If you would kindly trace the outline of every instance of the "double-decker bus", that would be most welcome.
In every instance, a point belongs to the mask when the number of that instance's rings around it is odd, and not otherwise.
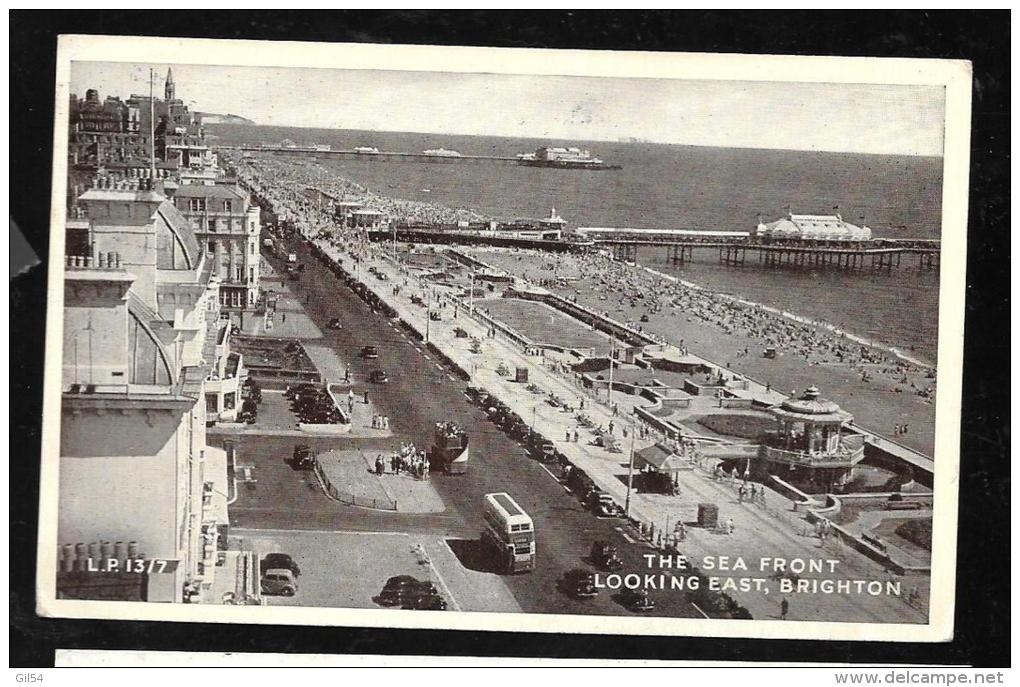
[[[482,533],[482,540],[497,556],[497,567],[501,572],[514,573],[534,570],[536,552],[534,526],[531,517],[506,493],[485,494],[485,528]]]

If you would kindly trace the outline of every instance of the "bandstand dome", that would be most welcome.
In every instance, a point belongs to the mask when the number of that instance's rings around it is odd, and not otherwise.
[[[853,417],[850,413],[841,409],[836,403],[819,397],[818,387],[812,386],[806,389],[801,397],[788,399],[779,405],[770,409],[771,413],[781,420],[798,422],[823,423],[837,423],[842,424],[852,421]]]

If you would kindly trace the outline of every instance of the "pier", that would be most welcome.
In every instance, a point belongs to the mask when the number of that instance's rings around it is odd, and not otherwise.
[[[641,252],[665,250],[668,263],[677,267],[693,260],[695,251],[717,253],[719,264],[739,267],[751,264],[772,268],[799,268],[816,269],[831,268],[847,270],[889,270],[906,266],[929,270],[938,270],[940,249],[936,242],[897,246],[884,242],[867,243],[807,245],[803,244],[765,244],[748,241],[655,241],[596,239],[595,244],[607,247],[617,260],[638,263]]]
[[[213,148],[217,151],[229,151],[245,153],[262,153],[317,157],[333,159],[353,159],[380,162],[404,161],[437,164],[482,163],[493,163],[517,166],[536,167],[554,169],[604,171],[621,169],[620,165],[598,164],[583,165],[540,161],[512,156],[484,155],[443,155],[420,152],[398,152],[382,151],[368,152],[351,149],[331,149],[306,146],[297,146],[259,145],[220,145]]]

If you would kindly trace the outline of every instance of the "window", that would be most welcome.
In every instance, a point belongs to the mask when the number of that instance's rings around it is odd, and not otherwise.
[[[207,247],[208,253],[214,255],[216,251],[216,242],[214,241],[209,241]]]
[[[235,393],[231,392],[224,395],[224,410],[233,410],[235,407]]]
[[[243,279],[243,266],[237,265],[235,271],[236,277],[236,281],[241,282]]]
[[[256,247],[255,243],[250,243],[249,245],[250,251],[250,255],[254,256]]]
[[[228,213],[232,212],[232,201],[228,200],[223,201],[223,206],[224,212]]]
[[[206,394],[206,412],[212,414],[216,414],[218,411],[218,400],[216,394]]]
[[[206,208],[205,199],[201,198],[193,198],[189,200],[189,210],[193,212],[204,212]]]
[[[249,282],[255,282],[254,267],[249,267]]]

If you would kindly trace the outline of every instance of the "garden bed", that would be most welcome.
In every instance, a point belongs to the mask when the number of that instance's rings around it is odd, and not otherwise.
[[[719,435],[748,439],[757,439],[763,434],[777,429],[777,423],[773,417],[767,415],[749,414],[716,414],[701,416],[694,418],[696,423]]]

